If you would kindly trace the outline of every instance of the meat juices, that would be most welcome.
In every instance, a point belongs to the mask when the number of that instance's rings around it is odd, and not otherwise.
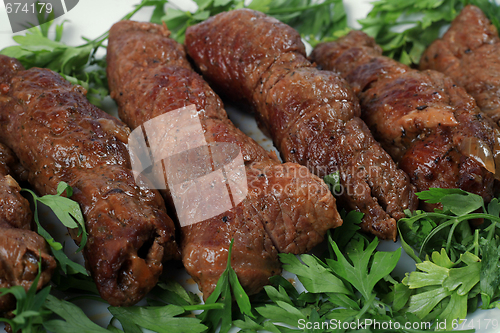
[[[35,68],[24,70],[16,60],[0,55],[0,139],[14,151],[27,173],[27,179],[40,195],[55,194],[59,181],[65,181],[75,190],[72,198],[79,203],[84,216],[89,237],[84,252],[87,268],[91,272],[101,296],[113,306],[132,305],[141,299],[157,282],[162,270],[162,262],[177,256],[178,252],[174,237],[174,224],[168,216],[162,199],[158,192],[147,189],[143,184],[137,185],[132,174],[129,156],[125,144],[130,130],[121,122],[90,104],[85,97],[85,90],[79,86],[74,86],[50,70]]]
[[[8,288],[14,286],[23,286],[26,291],[30,288],[38,273],[38,265],[40,261],[42,270],[36,289],[40,289],[49,282],[56,265],[54,258],[50,254],[48,247],[43,238],[31,230],[32,215],[30,210],[28,201],[20,195],[20,188],[16,181],[10,176],[10,168],[16,160],[9,149],[0,143],[0,288]],[[16,302],[15,297],[11,294],[0,297],[0,317],[4,316],[3,312],[14,310]]]
[[[382,55],[382,51],[372,38],[359,31],[353,31],[337,41],[318,45],[310,57],[324,69],[337,71],[347,80],[360,100],[362,116],[374,135],[404,171],[406,171],[419,191],[426,190],[431,187],[444,188],[459,188],[481,195],[487,202],[492,198],[495,172],[500,164],[494,159],[498,152],[499,130],[493,122],[482,114],[471,96],[462,88],[455,85],[451,78],[435,71],[417,71]]]
[[[242,202],[223,214],[182,228],[181,233],[181,249],[183,262],[187,271],[198,284],[206,299],[210,295],[226,266],[228,249],[232,237],[234,241],[231,261],[240,281],[248,293],[255,293],[268,283],[268,278],[281,272],[278,252],[295,253],[304,253],[323,240],[326,230],[342,224],[335,207],[335,201],[328,188],[321,179],[309,173],[306,168],[292,163],[280,164],[274,154],[269,153],[235,127],[227,117],[222,102],[203,79],[191,69],[182,46],[168,37],[170,33],[165,27],[156,24],[122,21],[114,24],[110,31],[107,59],[109,84],[112,96],[118,103],[120,117],[133,128],[140,126],[149,120],[182,107],[192,104],[196,105],[197,113],[207,143],[225,142],[237,145],[241,151],[245,165],[248,188],[248,194]],[[170,201],[168,190],[163,195]]]
[[[390,157],[373,138],[368,128],[359,117],[360,111],[357,99],[343,79],[331,72],[319,71],[306,59],[305,48],[298,33],[290,27],[261,13],[246,9],[240,9],[216,15],[197,25],[188,28],[186,35],[186,45],[188,53],[207,80],[220,92],[234,100],[252,103],[260,121],[265,125],[285,160],[305,165],[320,178],[339,170],[344,191],[339,198],[347,207],[364,213],[362,228],[384,239],[396,239],[396,220],[404,216],[404,209],[415,209],[417,201],[407,175],[398,169]]]
[[[433,69],[444,73],[449,76],[457,83],[466,89],[468,93],[474,97],[481,111],[498,123],[500,119],[500,39],[496,28],[489,20],[480,9],[472,5],[467,5],[453,21],[449,29],[442,38],[437,40],[430,45],[421,57],[420,69]]]

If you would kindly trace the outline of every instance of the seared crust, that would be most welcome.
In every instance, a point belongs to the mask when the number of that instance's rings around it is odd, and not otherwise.
[[[14,286],[22,286],[27,291],[32,284],[38,273],[38,262],[41,261],[41,267],[42,271],[37,286],[38,290],[48,283],[56,266],[56,262],[51,255],[48,247],[44,239],[33,231],[18,228],[0,227],[0,288],[8,288]],[[15,298],[11,294],[0,297],[0,317],[2,317],[4,312],[10,311],[15,309]]]
[[[444,73],[449,76],[457,83],[465,88],[475,99],[481,111],[498,123],[500,119],[500,39],[496,28],[479,8],[468,4],[454,20],[449,29],[442,38],[437,40],[429,46],[422,56],[420,64],[420,69],[433,69]]]
[[[38,262],[41,261],[42,270],[37,287],[39,289],[49,282],[56,265],[54,258],[50,254],[48,247],[43,238],[31,230],[32,216],[28,201],[20,195],[20,188],[16,181],[9,175],[11,167],[15,166],[16,160],[10,149],[0,143],[0,288],[8,288],[14,286],[21,286],[28,290],[36,277],[38,272]],[[15,299],[11,294],[0,297],[0,318],[6,312],[15,309]]]
[[[102,297],[114,306],[135,304],[155,285],[162,270],[162,262],[176,256],[177,248],[174,237],[174,225],[169,217],[159,193],[135,184],[125,144],[129,130],[123,123],[90,104],[85,97],[85,90],[79,86],[73,86],[51,70],[34,68],[26,70],[10,58],[0,56],[0,73],[8,73],[10,67],[10,77],[3,77],[3,88],[0,102],[1,138],[16,154],[27,173],[27,179],[40,195],[55,194],[59,182],[64,181],[74,188],[73,199],[79,203],[83,212],[89,237],[84,251],[87,267],[91,272]]]
[[[372,38],[359,31],[354,31],[335,42],[320,44],[314,50],[311,56],[322,68],[337,71],[350,83],[359,98],[362,109],[362,116],[376,138],[407,173],[419,191],[425,190],[431,187],[450,188],[460,188],[480,195],[488,201],[492,198],[495,168],[494,156],[498,149],[499,130],[495,124],[481,113],[471,96],[467,94],[463,88],[457,86],[449,77],[434,71],[417,71],[381,55],[382,51]]]
[[[20,188],[16,181],[10,175],[18,162],[10,149],[1,143],[0,144],[0,227],[9,228],[19,228],[29,230],[32,228],[32,214],[28,202],[20,193]]]
[[[365,124],[359,119],[360,111],[357,99],[344,80],[334,73],[318,70],[305,58],[305,49],[297,32],[288,26],[259,12],[243,9],[219,14],[195,26],[189,27],[186,34],[186,46],[188,52],[206,79],[221,93],[233,99],[252,103],[260,121],[266,126],[285,160],[305,165],[318,176],[323,177],[336,171],[340,172],[343,189],[340,199],[347,207],[364,213],[363,229],[383,238],[396,239],[396,219],[403,217],[405,209],[415,209],[417,201],[407,175],[396,167],[391,158],[373,138]]]
[[[278,252],[304,253],[323,240],[326,230],[341,224],[341,220],[335,208],[335,200],[322,180],[312,174],[305,168],[292,163],[280,164],[275,156],[269,153],[235,127],[227,117],[222,102],[203,79],[191,69],[182,46],[169,38],[169,32],[165,27],[153,24],[128,21],[120,21],[111,28],[108,49],[108,76],[112,96],[118,103],[120,115],[133,129],[149,120],[173,110],[192,104],[196,105],[197,112],[207,143],[224,142],[236,144],[240,149],[245,164],[248,189],[248,195],[241,203],[224,213],[204,221],[183,227],[181,231],[183,263],[187,271],[198,284],[206,299],[215,287],[218,279],[225,268],[230,240],[234,237],[234,244],[231,263],[247,293],[256,293],[267,283],[270,276],[280,273],[281,269],[278,258]],[[171,201],[168,190],[163,192],[167,201]]]

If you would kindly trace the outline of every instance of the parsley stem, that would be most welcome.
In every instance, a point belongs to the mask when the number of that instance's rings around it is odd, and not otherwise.
[[[283,14],[290,13],[297,13],[305,10],[317,8],[334,3],[338,3],[340,1],[336,0],[329,0],[322,3],[311,5],[299,7],[285,8],[276,9],[267,11],[266,14],[269,15]]]
[[[412,24],[416,25],[417,23],[414,21],[394,21],[396,22],[392,22],[387,25],[390,25],[392,27],[400,25]]]
[[[433,217],[438,218],[444,219],[444,222],[442,222],[434,229],[429,233],[420,246],[419,255],[420,257],[423,252],[429,240],[446,227],[451,226],[451,231],[448,237],[446,246],[446,250],[448,253],[451,246],[451,238],[455,229],[457,225],[464,221],[468,220],[479,219],[486,219],[492,221],[496,227],[496,222],[500,222],[500,218],[486,213],[474,213],[468,214],[461,216],[451,216],[441,213],[425,213],[414,216],[410,218],[404,218],[399,221],[405,222],[410,224],[415,222],[423,218]],[[492,229],[495,230],[494,226]]]
[[[449,232],[447,241],[446,246],[446,251],[448,254],[451,246],[451,241],[453,237],[454,233],[455,230],[458,225],[461,221],[458,221],[458,220],[452,224],[450,232]]]
[[[490,241],[493,239],[493,236],[495,232],[496,226],[496,221],[492,221],[494,222],[487,228],[491,228],[490,229],[487,236],[487,240]]]
[[[492,222],[500,222],[500,217],[496,217],[492,215],[483,213],[474,213],[466,215],[457,218],[460,222],[465,220],[480,219],[486,219],[491,221]]]
[[[355,317],[356,320],[360,319],[371,307],[375,300],[376,296],[375,292],[374,294],[373,292],[366,301],[364,305],[360,311]]]
[[[424,213],[422,214],[416,215],[410,218],[403,218],[399,220],[402,222],[413,223],[425,217],[430,217],[450,219],[450,216],[440,213]]]
[[[479,256],[479,231],[480,230],[476,229],[474,235],[474,254],[477,256]],[[495,221],[494,223],[496,223]]]
[[[500,222],[500,218],[489,214],[483,213],[475,213],[469,214],[462,216],[450,216],[445,214],[439,213],[425,213],[423,214],[417,215],[410,218],[404,218],[399,221],[403,222],[412,223],[421,219],[425,217],[430,217],[443,218],[449,220],[455,218],[460,222],[465,220],[478,219],[485,219],[489,220],[493,222]]]
[[[224,309],[224,304],[220,303],[214,303],[210,304],[204,304],[192,305],[182,306],[183,309],[187,312],[199,310],[207,310],[220,309]]]

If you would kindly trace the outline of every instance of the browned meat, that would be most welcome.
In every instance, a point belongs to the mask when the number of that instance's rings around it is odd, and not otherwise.
[[[434,71],[417,71],[381,55],[381,48],[375,44],[374,40],[362,32],[354,31],[335,42],[320,44],[314,50],[310,57],[325,69],[338,71],[350,83],[360,100],[363,118],[374,134],[403,170],[407,172],[419,191],[425,190],[431,187],[450,188],[459,188],[479,194],[487,200],[492,199],[495,169],[499,166],[494,157],[498,150],[499,131],[495,124],[481,113],[471,96],[467,94],[463,88],[457,87],[449,77]]]
[[[481,111],[498,123],[500,119],[500,39],[496,27],[491,23],[480,9],[472,5],[467,5],[455,19],[442,39],[437,40],[429,46],[422,56],[420,65],[420,69],[433,69],[444,73],[451,77],[454,81],[465,88],[475,99]]]
[[[38,273],[38,264],[41,260],[42,271],[37,286],[38,290],[49,282],[56,265],[54,258],[49,254],[49,250],[43,238],[31,230],[32,217],[28,201],[20,195],[20,188],[16,181],[9,175],[11,166],[15,159],[11,151],[0,143],[0,288],[8,288],[14,286],[21,286],[28,290],[32,284]],[[11,294],[0,297],[0,314],[15,309],[15,299]]]
[[[246,172],[248,194],[242,202],[224,213],[209,219],[182,228],[182,257],[186,270],[196,281],[206,297],[212,292],[218,279],[225,268],[230,240],[234,237],[234,246],[232,254],[232,264],[242,284],[249,293],[255,293],[268,283],[268,278],[281,272],[277,252],[305,253],[322,240],[327,229],[338,226],[342,222],[335,208],[335,201],[324,182],[303,167],[292,163],[280,164],[275,155],[269,153],[235,127],[227,117],[222,102],[202,78],[191,69],[182,46],[169,38],[169,32],[165,27],[153,24],[123,21],[114,25],[110,31],[107,60],[109,82],[112,96],[118,103],[120,116],[133,128],[143,125],[147,121],[184,106],[195,105],[207,144],[230,143],[237,145],[242,154]],[[168,192],[164,191],[165,198],[170,201]]]
[[[21,229],[0,227],[0,288],[6,288],[14,286],[21,286],[28,290],[36,277],[38,273],[38,263],[41,259],[42,272],[36,288],[40,289],[49,282],[53,272],[56,267],[56,263],[49,250],[44,239],[33,231]],[[15,299],[11,294],[0,297],[0,318],[3,312],[15,309]]]
[[[4,145],[0,143],[0,223],[0,227],[19,228],[27,230],[31,229],[32,216],[28,201],[20,194],[20,188],[17,183],[10,175],[17,162],[16,159],[11,150]]]
[[[162,262],[172,258],[178,253],[174,237],[174,224],[168,216],[163,202],[158,192],[148,190],[144,184],[136,184],[131,170],[129,157],[125,144],[129,130],[123,123],[90,104],[85,97],[85,90],[81,87],[72,85],[57,74],[49,70],[36,68],[25,70],[14,60],[0,55],[0,75],[2,79],[0,101],[1,139],[15,152],[27,174],[28,180],[40,195],[55,194],[59,181],[64,181],[74,188],[73,199],[79,203],[83,212],[89,237],[84,252],[87,267],[91,272],[102,297],[113,305],[130,305],[138,301],[155,285],[162,270]]]
[[[390,157],[373,138],[369,130],[359,117],[360,111],[357,99],[343,79],[334,73],[317,70],[305,57],[305,49],[297,32],[290,27],[259,12],[243,9],[219,14],[198,25],[188,28],[186,35],[187,51],[203,74],[220,92],[233,99],[252,103],[260,120],[267,128],[285,160],[305,165],[318,176],[323,177],[336,171],[340,172],[343,189],[340,199],[347,207],[364,213],[363,228],[382,238],[396,239],[396,219],[403,217],[405,209],[414,209],[417,201],[407,175],[398,169]]]

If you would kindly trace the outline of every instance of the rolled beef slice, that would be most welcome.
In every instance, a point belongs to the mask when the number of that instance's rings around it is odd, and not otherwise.
[[[335,201],[325,183],[302,166],[292,163],[281,164],[275,155],[269,153],[235,127],[227,116],[221,100],[201,77],[191,69],[182,46],[169,37],[170,32],[163,26],[129,21],[120,21],[111,28],[107,55],[109,83],[112,97],[118,102],[120,117],[132,128],[140,128],[181,108],[193,105],[194,116],[201,126],[203,139],[212,147],[225,143],[234,145],[241,153],[248,192],[242,200],[223,213],[182,227],[181,234],[182,260],[187,271],[198,284],[205,298],[212,293],[218,279],[226,267],[229,244],[234,239],[231,263],[240,281],[248,293],[255,293],[268,283],[268,278],[281,272],[277,253],[304,253],[323,240],[326,230],[342,223],[335,207]],[[164,135],[168,141],[176,136],[175,132],[166,131],[157,135]],[[162,191],[167,201],[172,202],[171,192],[168,188]],[[181,144],[191,145],[192,137]],[[177,213],[181,213],[176,205]]]
[[[482,112],[498,123],[500,119],[500,38],[496,28],[479,8],[468,4],[453,21],[449,29],[442,37],[431,44],[423,54],[420,63],[420,70],[431,69],[444,73],[449,76],[458,84],[465,88],[469,94],[473,96]]]
[[[20,187],[11,175],[11,167],[15,167],[16,159],[11,150],[4,145],[0,143],[0,288],[9,288],[15,286],[21,286],[27,291],[32,285],[39,272],[39,263],[41,267],[40,277],[37,286],[38,290],[48,283],[56,266],[55,262],[44,239],[32,230],[32,216],[28,201],[20,194]],[[7,316],[8,312],[15,309],[16,300],[12,294],[0,296],[0,317]]]
[[[382,51],[372,38],[360,31],[352,31],[346,36],[335,42],[320,44],[313,50],[312,59],[325,69],[337,71],[351,84],[360,101],[362,112],[362,116],[374,135],[399,165],[410,177],[413,184],[421,191],[431,188],[458,188],[481,195],[486,201],[491,200],[494,194],[495,177],[499,177],[500,164],[498,160],[500,136],[500,131],[494,122],[482,113],[471,96],[448,76],[432,70],[418,71],[382,55]],[[434,205],[424,205],[424,209],[432,209]]]
[[[179,255],[174,235],[174,224],[167,214],[163,200],[157,191],[151,190],[144,184],[137,184],[133,176],[126,146],[129,129],[123,123],[89,103],[85,96],[86,91],[80,86],[71,84],[59,75],[47,69],[33,68],[26,70],[14,59],[0,55],[0,138],[17,156],[26,172],[26,178],[40,195],[55,194],[60,181],[64,181],[74,189],[72,199],[80,204],[89,236],[84,251],[87,269],[91,272],[101,296],[113,306],[131,305],[137,302],[155,285],[162,271],[162,263]]]
[[[417,201],[407,175],[398,168],[391,158],[373,138],[368,128],[360,118],[360,108],[356,97],[343,79],[335,73],[317,70],[306,58],[305,49],[298,33],[290,27],[264,14],[246,9],[239,9],[214,16],[199,24],[188,28],[186,35],[187,52],[206,79],[214,86],[216,91],[234,100],[250,103],[256,112],[259,120],[267,129],[285,161],[297,163],[308,167],[310,171],[322,177],[339,171],[342,190],[339,194],[340,201],[348,208],[364,213],[362,228],[384,239],[396,239],[396,220],[404,216],[404,209],[415,209]]]

